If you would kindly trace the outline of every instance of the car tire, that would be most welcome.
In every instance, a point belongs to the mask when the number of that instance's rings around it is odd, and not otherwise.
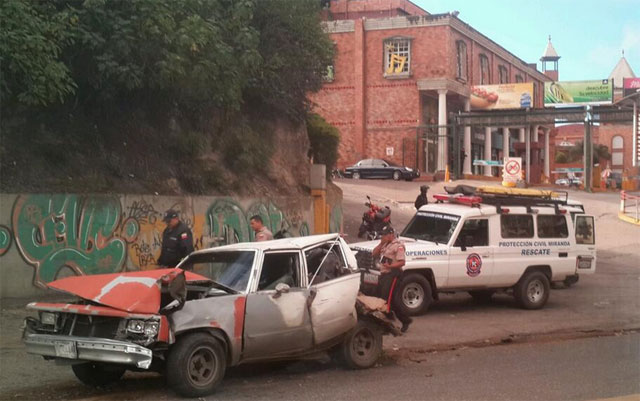
[[[360,179],[361,177],[360,173],[356,172],[355,171],[352,175],[352,178],[356,180]]]
[[[402,173],[399,171],[397,170],[393,172],[393,177],[392,175],[393,180],[398,181],[402,178]]]
[[[170,350],[166,367],[167,373],[166,377],[169,385],[176,393],[188,397],[199,397],[211,394],[223,379],[226,368],[226,357],[223,345],[216,339],[207,333],[195,333],[182,337]]]
[[[352,369],[365,369],[374,366],[380,357],[382,350],[382,333],[379,327],[375,324],[366,320],[359,320],[355,328],[350,331],[342,344],[341,351],[341,358],[348,367]]]
[[[488,303],[490,302],[492,297],[495,292],[494,290],[474,290],[468,292],[476,302],[481,303]]]
[[[126,368],[116,365],[112,365],[96,362],[91,362],[87,363],[77,364],[71,366],[73,372],[80,382],[88,386],[95,387],[104,386],[120,380],[126,371]]]
[[[543,273],[538,271],[534,271],[525,274],[514,287],[514,296],[516,300],[522,308],[531,310],[540,309],[545,305],[548,299],[550,291],[550,285],[548,277]]]
[[[397,282],[398,288],[393,291],[398,291],[396,296],[400,297],[400,306],[403,310],[404,313],[410,316],[414,316],[426,313],[433,300],[431,286],[428,280],[423,275],[417,274],[409,274]]]

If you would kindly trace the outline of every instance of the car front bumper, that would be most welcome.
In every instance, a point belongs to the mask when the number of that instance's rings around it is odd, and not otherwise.
[[[22,338],[28,353],[40,355],[47,357],[60,358],[69,360],[90,361],[129,365],[142,369],[148,369],[152,360],[152,350],[134,343],[108,339],[31,333],[25,332]]]

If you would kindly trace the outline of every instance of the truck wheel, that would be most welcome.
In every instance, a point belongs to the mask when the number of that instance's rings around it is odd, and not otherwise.
[[[83,384],[94,387],[104,386],[117,381],[124,375],[126,368],[116,365],[112,365],[95,362],[90,362],[88,363],[76,364],[71,366],[75,375]]]
[[[469,291],[469,293],[474,299],[476,301],[479,303],[486,303],[490,302],[492,297],[495,292],[494,290],[475,290],[473,291]]]
[[[341,356],[348,367],[352,369],[363,369],[373,367],[378,360],[382,352],[382,334],[380,328],[373,323],[365,320],[359,320],[356,326],[347,336],[342,345]]]
[[[430,284],[426,278],[419,274],[410,274],[398,281],[399,288],[394,289],[399,292],[395,295],[400,297],[400,304],[406,315],[415,316],[425,313],[432,301],[432,293]]]
[[[536,271],[525,274],[519,281],[514,288],[514,296],[516,299],[524,309],[540,309],[545,305],[548,299],[550,291],[550,285],[549,280],[546,275],[541,272]]]
[[[188,397],[199,397],[211,394],[222,380],[226,369],[226,356],[222,346],[218,340],[205,333],[194,333],[181,338],[171,349],[167,360],[166,371],[167,380],[171,388],[179,394]]]
[[[396,170],[395,172],[394,170],[393,176],[393,180],[397,181],[400,180],[401,176],[401,172]]]

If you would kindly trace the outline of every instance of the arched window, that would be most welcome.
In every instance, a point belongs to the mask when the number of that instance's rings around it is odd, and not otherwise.
[[[465,80],[467,79],[467,47],[465,42],[461,40],[456,42],[457,52],[457,78]]]
[[[490,84],[490,69],[489,60],[487,56],[483,54],[482,53],[479,57],[480,65],[480,83],[481,85],[485,85]]]
[[[618,135],[612,138],[612,149],[614,150],[619,149],[623,149],[623,147],[624,141],[622,136]]]

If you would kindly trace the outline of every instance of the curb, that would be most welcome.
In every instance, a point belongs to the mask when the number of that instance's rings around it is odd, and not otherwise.
[[[620,212],[618,214],[618,218],[623,221],[628,223],[640,226],[640,219],[636,219],[626,215],[624,213]]]

